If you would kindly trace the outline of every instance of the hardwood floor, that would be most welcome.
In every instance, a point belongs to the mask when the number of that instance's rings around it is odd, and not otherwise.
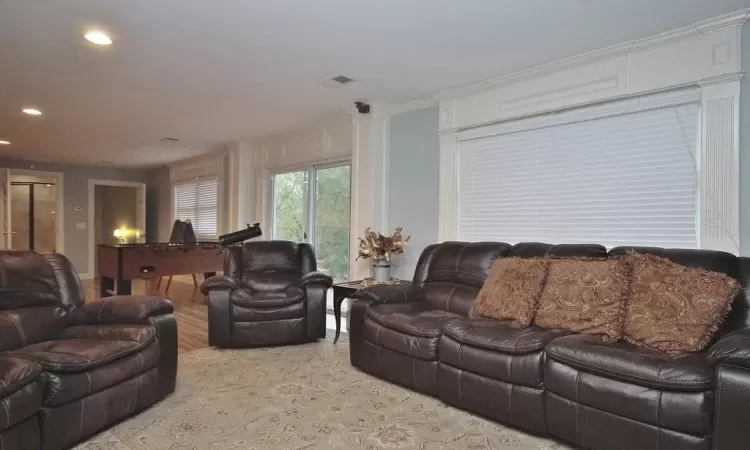
[[[176,317],[178,324],[178,344],[180,352],[193,350],[208,347],[208,335],[206,299],[194,285],[191,275],[174,276],[169,291],[165,295],[166,277],[163,281],[161,288],[157,291],[157,280],[134,280],[132,287],[133,294],[163,295],[171,299],[174,304]],[[85,292],[86,302],[96,302],[99,298],[99,279],[94,280],[84,280],[83,284]],[[202,281],[199,276],[198,283]]]
[[[163,281],[161,287],[157,291],[157,280],[134,280],[132,284],[132,294],[137,295],[142,294],[166,296],[172,300],[175,310],[175,316],[178,323],[178,344],[180,352],[193,350],[208,347],[207,305],[205,296],[201,294],[199,289],[194,286],[192,277],[188,275],[174,276],[169,291],[165,295],[166,277]],[[86,302],[94,302],[99,300],[99,280],[83,280]],[[333,316],[332,293],[329,289],[328,307],[329,311],[326,322],[329,334],[335,330],[335,322]],[[342,316],[341,323],[342,333],[347,333],[346,320],[346,313],[348,309],[348,301],[342,305]],[[202,283],[202,277],[198,277],[198,283]]]

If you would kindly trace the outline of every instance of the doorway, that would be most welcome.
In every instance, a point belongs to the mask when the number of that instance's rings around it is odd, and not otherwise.
[[[2,233],[0,240],[0,249],[21,250],[31,250],[39,253],[54,252],[63,253],[62,190],[62,173],[9,169],[0,169],[0,184],[2,184],[2,201],[0,205],[0,226]]]
[[[110,245],[143,243],[145,239],[145,185],[141,183],[121,182],[101,180],[90,180],[89,187],[89,250],[90,272],[91,277],[98,277],[98,246],[104,244]]]

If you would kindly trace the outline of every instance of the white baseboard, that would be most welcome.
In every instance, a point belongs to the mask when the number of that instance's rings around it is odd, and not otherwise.
[[[79,278],[82,280],[88,280],[93,279],[95,278],[94,274],[90,273],[85,273],[83,274],[79,274]]]

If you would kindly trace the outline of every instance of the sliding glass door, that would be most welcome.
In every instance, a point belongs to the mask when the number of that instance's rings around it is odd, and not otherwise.
[[[350,185],[351,167],[348,163],[320,166],[315,166],[305,170],[274,174],[272,179],[273,189],[273,238],[301,242],[308,242],[314,245],[318,261],[319,269],[329,274],[338,281],[347,279],[349,270]]]

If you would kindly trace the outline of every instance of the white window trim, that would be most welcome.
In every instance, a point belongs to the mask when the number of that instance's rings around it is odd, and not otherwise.
[[[170,190],[171,205],[171,224],[177,219],[177,205],[175,199],[175,191],[178,186],[187,184],[191,184],[197,181],[208,179],[213,179],[217,180],[217,232],[215,236],[203,235],[196,234],[196,238],[199,240],[217,240],[219,235],[223,234],[224,194],[224,186],[222,177],[217,174],[212,175],[206,175],[189,179],[184,179],[172,182]]]
[[[574,114],[586,114],[586,108],[571,109],[593,105],[606,109],[615,100],[631,102],[645,101],[650,94],[673,95],[670,91],[681,88],[689,88],[698,93],[701,105],[699,138],[700,248],[739,253],[739,128],[740,64],[740,28],[747,18],[747,10],[701,23],[701,30],[689,27],[620,46],[612,47],[485,82],[474,87],[435,95],[440,102],[439,241],[456,240],[458,204],[457,191],[458,186],[457,145],[460,139],[516,126],[524,119],[538,122],[539,127],[554,122],[556,113],[569,110]]]

